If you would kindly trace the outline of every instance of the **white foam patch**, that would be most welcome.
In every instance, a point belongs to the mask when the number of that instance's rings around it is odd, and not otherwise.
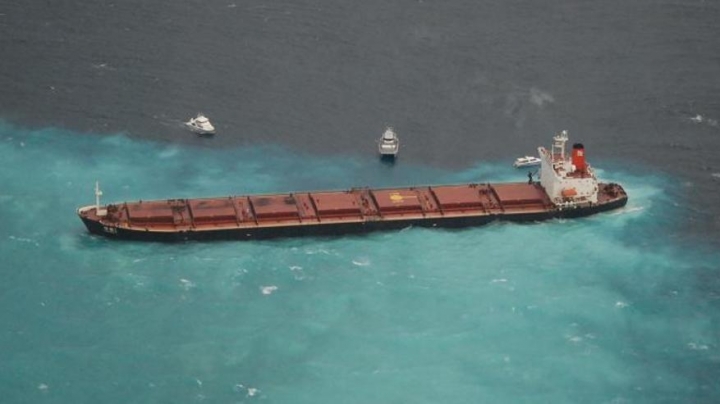
[[[196,287],[195,283],[187,279],[182,278],[181,277],[180,282],[182,286],[186,291]]]
[[[534,104],[542,107],[545,104],[555,102],[554,98],[551,94],[542,91],[536,88],[531,88],[530,93],[530,101]]]
[[[709,118],[703,116],[699,114],[689,118],[689,120],[697,124],[705,124],[712,127],[718,127],[718,121],[717,119]]]
[[[12,235],[8,237],[10,239],[19,242],[32,244],[36,246],[39,246],[39,243],[36,241],[32,239],[28,238],[18,237]]]
[[[362,258],[358,259],[352,260],[352,264],[356,266],[364,267],[370,265],[370,260],[367,258]]]
[[[179,149],[176,147],[169,147],[160,152],[158,156],[163,159],[170,158],[175,156],[179,153]]]
[[[233,385],[233,390],[238,393],[245,393],[247,397],[252,397],[258,395],[261,391],[260,389],[252,387],[247,387],[240,383],[239,383],[234,386]]]
[[[302,267],[297,265],[293,265],[289,267],[289,268],[293,275],[294,279],[300,281],[300,280],[304,280],[306,277]]]
[[[116,69],[108,64],[109,63],[104,62],[102,63],[91,64],[94,69],[103,69],[114,70]]]
[[[641,206],[638,206],[634,207],[626,207],[619,209],[615,211],[609,212],[609,215],[623,215],[627,214],[636,213],[643,211],[645,208]]]
[[[261,287],[261,291],[263,295],[269,295],[273,293],[278,290],[278,287],[273,285],[269,286],[263,286]]]
[[[139,291],[145,290],[150,287],[152,283],[152,279],[145,275],[141,275],[129,272],[120,274],[120,277],[125,284],[130,284],[133,289]]]
[[[309,249],[305,250],[305,254],[310,255],[322,254],[327,255],[337,255],[337,254],[325,249],[319,248],[315,249]]]

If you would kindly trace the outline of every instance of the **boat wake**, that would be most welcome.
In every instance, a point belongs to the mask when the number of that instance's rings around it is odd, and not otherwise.
[[[365,258],[361,258],[363,259],[352,260],[352,264],[356,266],[364,267],[370,265],[370,263],[369,259]]]
[[[620,215],[638,212],[643,211],[645,208],[641,206],[637,206],[639,207],[628,207],[609,213],[612,215]]]
[[[29,243],[35,245],[35,246],[39,246],[39,243],[36,241],[32,239],[20,237],[12,236],[7,237],[12,240],[25,243]]]
[[[195,283],[187,279],[182,278],[179,280],[181,284],[183,289],[187,291],[191,290],[191,289],[196,287]]]
[[[700,124],[705,124],[712,127],[718,127],[718,120],[716,119],[708,118],[703,116],[699,114],[697,114],[694,116],[689,118],[689,120],[695,123]]]

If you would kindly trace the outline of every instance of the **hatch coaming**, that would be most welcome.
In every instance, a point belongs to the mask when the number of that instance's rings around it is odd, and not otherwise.
[[[358,188],[345,191],[307,192],[302,193],[237,196],[195,199],[176,199],[141,201],[105,205],[108,214],[100,218],[95,211],[95,205],[78,210],[81,216],[105,226],[121,229],[145,231],[172,232],[196,231],[226,229],[251,229],[268,227],[299,226],[313,224],[358,223],[379,221],[394,221],[491,216],[524,212],[540,212],[552,209],[552,204],[539,184],[509,183],[505,184],[467,184],[378,189]]]

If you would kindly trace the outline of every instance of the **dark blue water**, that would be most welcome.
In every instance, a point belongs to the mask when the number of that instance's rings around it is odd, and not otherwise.
[[[719,205],[720,95],[720,3],[713,1],[568,2],[476,4],[472,2],[324,3],[182,1],[165,4],[126,2],[4,4],[0,9],[0,46],[6,56],[0,66],[0,297],[0,390],[4,402],[591,402],[715,402],[720,392],[718,324],[720,215]],[[626,209],[585,219],[528,225],[500,224],[462,231],[406,230],[367,236],[238,243],[145,244],[104,240],[88,235],[73,210],[93,202],[93,181],[100,180],[106,201],[352,187],[523,180],[525,175],[510,168],[512,160],[550,142],[553,132],[564,129],[585,146],[602,179],[623,183],[631,197]],[[393,167],[377,162],[374,142],[387,124],[395,127],[404,142],[399,161]],[[183,129],[182,122],[201,110],[219,127],[215,138],[198,138]]]

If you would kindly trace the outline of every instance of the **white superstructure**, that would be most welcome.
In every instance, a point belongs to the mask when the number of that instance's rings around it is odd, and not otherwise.
[[[385,131],[381,137],[379,141],[379,153],[383,156],[387,156],[392,157],[396,156],[399,150],[399,138],[394,131],[392,127],[387,127]]]
[[[582,144],[574,144],[571,156],[566,156],[565,147],[568,140],[567,130],[562,132],[553,137],[553,143],[551,151],[543,147],[537,148],[541,159],[540,178],[541,184],[552,201],[560,206],[586,202],[597,203],[598,197],[598,182],[593,169],[585,161],[584,148]]]

